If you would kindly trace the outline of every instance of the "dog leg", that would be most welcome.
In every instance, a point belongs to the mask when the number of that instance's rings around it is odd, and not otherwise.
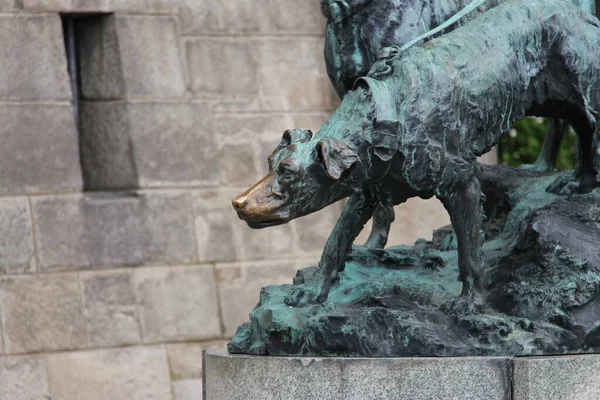
[[[350,198],[332,233],[326,243],[319,265],[321,276],[320,292],[316,301],[321,303],[326,301],[332,284],[337,276],[339,271],[344,271],[346,256],[350,251],[354,241],[365,225],[372,216],[379,202],[368,192],[354,194]]]
[[[380,203],[374,211],[372,229],[369,237],[364,246],[374,249],[383,249],[387,242],[391,225],[395,218],[393,206],[389,204]]]
[[[550,119],[548,131],[541,150],[535,163],[533,164],[524,164],[522,168],[535,171],[544,172],[549,172],[555,169],[561,143],[568,132],[569,124],[561,119]]]
[[[331,287],[339,272],[344,270],[346,257],[352,247],[353,242],[372,216],[378,204],[378,200],[369,192],[353,194],[349,199],[342,214],[336,224],[325,245],[319,264],[319,271],[315,280],[318,287],[313,287],[314,291],[300,287],[295,287],[286,298],[285,303],[290,306],[300,307],[317,302],[322,303],[327,300]]]
[[[589,112],[581,108],[575,107],[571,107],[566,111],[570,121],[578,137],[578,162],[574,179],[568,176],[562,176],[556,179],[546,190],[551,193],[562,195],[569,195],[577,193],[588,193],[595,189],[597,182],[597,172],[595,167],[596,147],[597,124],[594,116]]]
[[[449,310],[461,314],[470,314],[479,312],[484,308],[481,297],[482,289],[481,285],[482,265],[482,236],[480,231],[482,218],[482,198],[481,185],[475,171],[466,176],[464,170],[455,176],[463,176],[467,178],[450,187],[446,196],[440,196],[443,203],[449,213],[452,225],[457,238],[458,252],[459,278],[463,284],[461,296],[449,306]]]

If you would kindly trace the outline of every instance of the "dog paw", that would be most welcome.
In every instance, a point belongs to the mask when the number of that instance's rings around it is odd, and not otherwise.
[[[293,287],[289,294],[285,297],[284,302],[288,306],[297,308],[304,307],[315,304],[319,302],[319,295],[311,289],[300,287]]]
[[[585,193],[591,191],[586,188],[582,187],[581,183],[571,176],[560,176],[551,184],[546,188],[546,192],[564,196],[567,196],[579,193]]]

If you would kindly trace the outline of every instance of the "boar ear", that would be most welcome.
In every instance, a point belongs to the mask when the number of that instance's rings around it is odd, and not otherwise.
[[[398,151],[398,142],[400,125],[399,121],[389,120],[381,119],[383,120],[375,120],[373,127],[373,140],[372,144],[374,153],[379,159],[385,162],[390,161]]]
[[[342,176],[343,172],[350,168],[355,163],[359,160],[359,156],[343,142],[327,138],[319,142],[317,146],[318,155],[325,168],[326,173],[329,178],[336,180]]]

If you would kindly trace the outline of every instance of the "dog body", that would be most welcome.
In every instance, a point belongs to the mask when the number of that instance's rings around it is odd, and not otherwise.
[[[596,19],[563,0],[509,0],[451,33],[401,53],[393,53],[376,63],[368,78],[360,79],[335,112],[316,135],[303,131],[288,131],[270,159],[270,174],[232,202],[239,216],[255,228],[276,225],[318,210],[345,197],[351,197],[324,249],[320,264],[320,287],[314,292],[298,291],[288,300],[291,305],[326,300],[332,283],[339,270],[343,269],[345,258],[355,238],[380,204],[395,205],[415,196],[426,198],[437,196],[448,210],[457,237],[462,297],[454,304],[458,310],[474,310],[481,294],[481,190],[475,162],[476,157],[491,149],[515,121],[527,115],[559,117],[571,123],[579,137],[579,182],[560,183],[557,188],[565,193],[593,190],[597,182],[594,165],[596,122],[600,109],[600,28]]]
[[[365,77],[377,60],[388,47],[400,47],[415,38],[442,24],[474,0],[322,0],[321,4],[322,12],[328,20],[324,53],[328,75],[339,96],[343,98],[359,78]],[[553,119],[545,142],[536,164],[526,167],[546,171],[554,169],[561,142],[569,126],[558,119]],[[394,219],[393,207],[379,206],[374,215],[371,233],[365,245],[374,248],[383,248],[387,242],[390,226]],[[463,25],[471,19],[506,0],[489,0],[444,31],[448,32]],[[594,0],[571,0],[579,9],[595,14]]]

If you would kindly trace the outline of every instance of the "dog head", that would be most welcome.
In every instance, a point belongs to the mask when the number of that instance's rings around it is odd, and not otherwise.
[[[241,219],[246,221],[251,228],[261,228],[283,224],[293,219],[316,211],[350,194],[347,181],[351,179],[349,172],[355,164],[360,162],[358,154],[342,141],[329,138],[318,140],[313,139],[313,135],[310,131],[294,129],[285,132],[280,143],[269,158],[269,173],[262,179],[232,201],[233,206]]]

